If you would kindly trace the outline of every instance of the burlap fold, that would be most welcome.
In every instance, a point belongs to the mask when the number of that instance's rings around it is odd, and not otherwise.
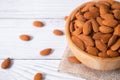
[[[87,67],[82,64],[80,64],[70,63],[67,59],[67,57],[73,55],[70,49],[68,48],[66,48],[64,55],[62,59],[59,67],[59,71],[71,74],[75,76],[80,77],[87,80],[120,80],[120,70],[106,71],[100,71],[91,69]]]

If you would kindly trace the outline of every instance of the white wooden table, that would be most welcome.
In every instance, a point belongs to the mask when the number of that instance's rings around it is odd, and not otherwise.
[[[44,80],[84,80],[67,74],[61,73],[58,72],[58,70],[59,64],[65,49],[67,45],[67,43],[64,36],[59,37],[54,35],[52,32],[55,29],[59,29],[64,31],[64,24],[65,26],[64,16],[69,15],[70,12],[76,7],[82,3],[88,1],[88,0],[39,0],[0,0],[0,64],[5,58],[9,57],[13,59],[13,65],[10,69],[6,70],[0,69],[0,80],[33,80],[34,75],[38,72],[42,72],[45,76]],[[43,57],[39,55],[39,51],[48,47],[54,48],[54,52],[50,55],[45,57]],[[34,37],[33,38],[32,40],[28,42],[21,41],[19,38],[20,33],[21,34],[28,34]],[[45,23],[45,27],[41,28],[37,28],[32,25],[33,21],[36,21],[34,20],[39,20],[44,22]]]

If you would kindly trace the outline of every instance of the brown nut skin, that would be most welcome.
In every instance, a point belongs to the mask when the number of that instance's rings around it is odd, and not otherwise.
[[[80,64],[81,62],[74,56],[70,56],[69,58],[68,56],[68,61],[73,63]]]
[[[89,47],[89,45],[86,50],[87,52],[88,53],[92,55],[97,56],[98,55],[98,51],[97,48],[93,47]]]
[[[108,6],[104,5],[100,5],[99,10],[101,11],[99,11],[101,15],[105,14],[109,12],[109,10]]]
[[[111,50],[107,50],[107,55],[111,57],[115,57],[119,56],[119,53],[116,51]]]
[[[11,60],[12,59],[8,58],[4,60],[1,65],[1,68],[4,69],[10,68],[11,64]]]
[[[19,36],[20,39],[24,41],[30,41],[31,40],[31,36],[24,34],[23,34]]]
[[[77,37],[82,40],[84,42],[85,46],[94,46],[94,41],[90,36],[86,36],[82,34]]]
[[[114,35],[116,35],[120,36],[120,24],[118,25],[114,28]]]
[[[44,25],[44,23],[40,21],[34,21],[33,24],[35,27],[43,27]]]
[[[35,73],[34,80],[43,80],[43,74],[41,73],[37,73],[36,75]]]
[[[83,34],[85,35],[89,35],[90,34],[92,30],[92,26],[90,21],[87,21],[83,26]]]
[[[98,24],[102,26],[103,24],[102,23],[103,19],[101,17],[97,17],[96,20],[98,23]]]
[[[98,32],[99,30],[99,26],[98,22],[94,19],[91,19],[92,28],[94,32]]]
[[[64,34],[61,30],[55,29],[53,32],[54,34],[58,36],[62,36]]]
[[[112,5],[111,8],[114,9],[120,9],[120,2],[115,1],[113,3],[112,1]]]
[[[114,31],[113,28],[105,26],[100,26],[99,29],[100,32],[105,33],[112,33]]]
[[[111,50],[115,51],[115,50],[119,49],[120,45],[120,38],[111,46]]]
[[[97,48],[98,49],[103,52],[105,52],[107,49],[107,45],[102,42],[99,40],[95,40],[95,44]]]
[[[85,50],[85,45],[82,40],[81,40],[75,36],[71,36],[73,37],[71,38],[74,43],[74,45],[75,43],[77,47],[78,46],[81,50]]]
[[[109,40],[108,43],[108,47],[112,46],[117,40],[118,35],[117,37],[117,35],[113,35]]]
[[[98,56],[102,58],[110,58],[107,54],[106,52],[101,52],[97,54],[99,55]]]
[[[120,10],[114,10],[113,13],[114,13],[114,17],[119,20],[120,20]]]
[[[85,14],[84,12],[84,17],[87,19],[91,19],[95,18],[99,16],[99,13],[93,12],[86,12]]]
[[[50,53],[51,55],[52,49],[51,48],[48,48],[44,49],[40,51],[40,55],[45,56],[49,55]]]
[[[118,23],[118,21],[113,19],[111,20],[103,20],[102,23],[103,25],[111,27],[115,27]]]

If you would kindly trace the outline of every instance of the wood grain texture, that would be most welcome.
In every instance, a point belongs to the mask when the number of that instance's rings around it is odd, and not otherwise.
[[[82,1],[84,0],[68,0],[70,1],[66,0],[49,0],[51,1],[47,0],[0,0],[0,18],[63,18],[65,15],[69,15],[70,12],[79,5],[84,2],[88,0]]]
[[[58,68],[60,60],[13,60],[13,62],[12,60],[13,64],[11,68],[7,70],[0,69],[0,80],[33,80],[34,75],[39,72],[43,73],[44,77],[44,80],[85,80],[83,79],[74,77],[70,75],[58,72]],[[3,60],[0,60],[0,64],[2,61]],[[6,76],[8,77],[5,77]]]
[[[63,31],[64,31],[64,20],[60,19],[40,19],[41,22],[42,20],[45,24],[45,26],[41,28],[37,28],[32,25],[33,21],[36,20],[40,20],[38,19],[0,19],[0,33],[1,31],[0,38],[1,36],[0,43],[0,53],[1,51],[0,59],[5,59],[3,58],[10,57],[16,59],[60,59],[64,52],[66,45],[65,35],[63,36],[56,36],[53,34],[53,30],[55,29],[59,29]],[[48,47],[53,48],[53,53],[51,55],[44,57],[40,56],[39,53],[42,49],[46,48],[50,48]],[[22,34],[27,34],[33,37],[34,38],[30,41],[26,42],[19,39],[19,35],[21,35]]]

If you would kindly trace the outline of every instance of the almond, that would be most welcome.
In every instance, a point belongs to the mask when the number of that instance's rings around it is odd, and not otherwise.
[[[120,20],[120,10],[114,10],[113,13],[114,13],[114,17],[119,20]]]
[[[99,29],[100,32],[105,33],[112,33],[113,32],[113,28],[105,26],[100,26]]]
[[[114,35],[116,35],[120,36],[120,24],[114,28]]]
[[[106,25],[104,26],[115,27],[118,23],[119,22],[113,19],[111,20],[104,20],[103,19],[102,24]]]
[[[97,33],[94,33],[92,38],[95,40],[101,39],[101,36],[104,34],[100,32]]]
[[[65,16],[64,18],[65,22],[68,18],[68,16]]]
[[[20,35],[19,38],[24,41],[28,41],[31,40],[31,36],[24,34],[22,35]]]
[[[112,3],[112,4],[111,8],[114,9],[120,9],[120,3],[115,1]]]
[[[75,16],[76,16],[76,17],[79,21],[84,22],[86,21],[85,17],[78,12]]]
[[[94,46],[94,42],[92,38],[90,36],[80,35],[77,37],[82,40],[86,46]]]
[[[91,33],[92,29],[91,22],[90,21],[86,22],[83,26],[83,34],[85,35],[89,35]]]
[[[99,55],[98,56],[102,58],[109,58],[109,57],[106,52],[101,52],[97,54]]]
[[[117,39],[117,35],[113,35],[109,40],[108,43],[108,47],[112,46],[116,41]]]
[[[43,27],[44,25],[44,23],[40,21],[34,21],[33,24],[35,27]]]
[[[60,36],[64,34],[61,30],[55,29],[53,32],[55,35]]]
[[[83,28],[83,24],[85,23],[79,20],[76,20],[75,22],[75,26],[80,27],[78,28]]]
[[[101,15],[102,18],[106,20],[110,20],[114,19],[114,16],[112,14],[108,13]]]
[[[102,23],[103,19],[101,17],[97,17],[96,21],[100,24],[98,25],[104,25]]]
[[[85,14],[84,12],[84,17],[87,19],[91,19],[95,18],[99,16],[99,13],[93,12],[86,12]]]
[[[4,69],[10,68],[11,64],[11,60],[12,59],[8,58],[4,60],[1,65],[1,68]]]
[[[117,43],[114,43],[111,47],[112,50],[114,51],[118,49],[119,49],[120,45],[120,39],[119,39],[115,42]]]
[[[93,30],[94,32],[98,32],[99,30],[99,25],[95,19],[92,19],[91,21]]]
[[[80,34],[81,32],[82,34],[82,29],[79,28],[72,32],[73,33],[71,34],[76,36]]]
[[[96,56],[98,55],[98,51],[97,48],[93,47],[89,47],[89,45],[86,50],[89,54]]]
[[[100,38],[102,38],[100,40],[104,43],[108,43],[109,39],[111,38],[112,34],[102,34]]]
[[[107,55],[111,57],[115,57],[119,56],[119,53],[117,51],[109,50],[107,51]]]
[[[77,45],[80,49],[85,50],[85,46],[82,40],[81,40],[75,36],[72,36],[72,40],[76,45],[76,47]]]
[[[81,12],[85,12],[89,10],[89,7],[94,6],[95,2],[88,2],[90,3],[86,3],[86,4],[81,11]]]
[[[43,76],[42,73],[37,73],[36,75],[35,73],[34,80],[43,80]]]
[[[99,9],[100,11],[101,16],[102,15],[108,13],[109,11],[109,10],[108,6],[104,5],[100,5]]]
[[[105,44],[99,40],[95,40],[95,44],[97,48],[98,49],[103,52],[104,52],[108,49],[107,48],[106,44]]]
[[[95,11],[93,12],[99,12],[99,9],[97,7],[91,6],[90,8],[89,6],[89,11],[91,12]]]
[[[106,1],[102,1],[104,0],[100,1],[99,2],[95,4],[98,8],[102,5],[108,6],[109,8],[110,5],[111,4]]]
[[[74,56],[70,56],[69,58],[68,56],[68,61],[74,63],[80,64],[81,62]]]
[[[49,55],[50,53],[51,55],[52,49],[51,48],[48,48],[44,49],[40,51],[40,55],[45,56]]]

